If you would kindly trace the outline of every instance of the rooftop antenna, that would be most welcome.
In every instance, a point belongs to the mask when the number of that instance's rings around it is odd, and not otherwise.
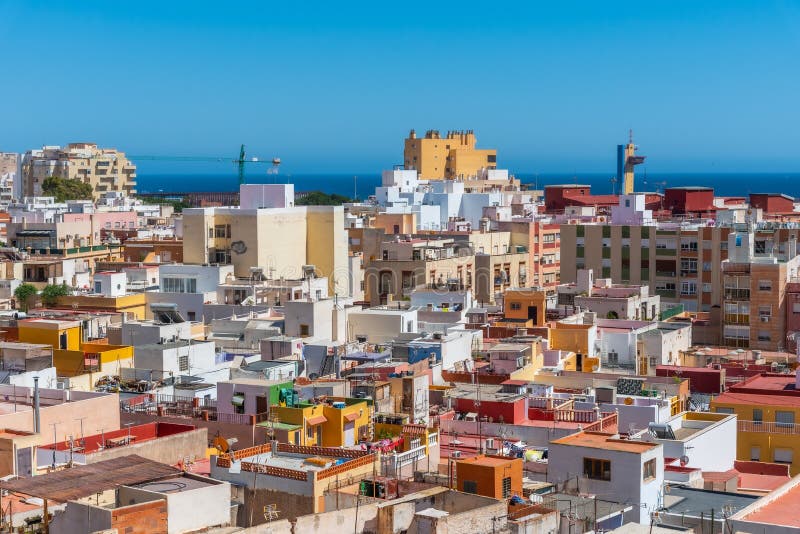
[[[615,195],[616,193],[616,185],[618,181],[618,180],[616,176],[612,176],[609,181],[612,185],[612,195]]]

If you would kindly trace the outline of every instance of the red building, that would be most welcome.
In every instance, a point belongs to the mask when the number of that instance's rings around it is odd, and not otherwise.
[[[794,199],[788,195],[777,193],[750,193],[750,204],[752,208],[762,209],[764,213],[773,214],[785,214],[794,212]]]
[[[591,195],[591,186],[579,184],[563,184],[561,185],[549,185],[544,187],[545,209],[549,212],[557,212],[562,211],[568,206],[576,204],[572,199]]]
[[[680,187],[673,187],[665,189],[664,204],[664,209],[670,210],[673,214],[700,214],[714,211],[714,192],[713,188],[698,186],[684,186]]]

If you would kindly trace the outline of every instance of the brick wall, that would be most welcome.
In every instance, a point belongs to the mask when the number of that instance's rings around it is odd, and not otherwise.
[[[112,528],[116,528],[119,534],[167,534],[167,505],[166,500],[159,500],[112,510]]]

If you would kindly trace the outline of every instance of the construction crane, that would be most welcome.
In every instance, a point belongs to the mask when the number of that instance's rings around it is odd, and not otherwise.
[[[244,144],[241,144],[238,157],[230,160],[237,168],[238,174],[238,180],[240,185],[245,183],[245,166],[251,164],[271,164],[271,168],[267,170],[267,174],[276,174],[281,163],[281,159],[276,157],[271,160],[265,160],[255,157],[247,158]],[[229,159],[224,157],[181,156],[166,156],[144,155],[128,156],[130,160],[187,162],[223,162]]]

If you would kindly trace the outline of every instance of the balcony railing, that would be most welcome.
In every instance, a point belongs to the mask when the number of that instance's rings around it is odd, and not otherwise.
[[[749,314],[734,314],[726,313],[724,316],[724,324],[749,325],[750,323],[750,318]]]
[[[738,432],[754,432],[774,434],[796,435],[800,435],[800,425],[792,423],[766,422],[758,421],[738,420]]]
[[[724,298],[727,300],[750,300],[750,290],[748,289],[729,288],[725,288],[724,293]]]

